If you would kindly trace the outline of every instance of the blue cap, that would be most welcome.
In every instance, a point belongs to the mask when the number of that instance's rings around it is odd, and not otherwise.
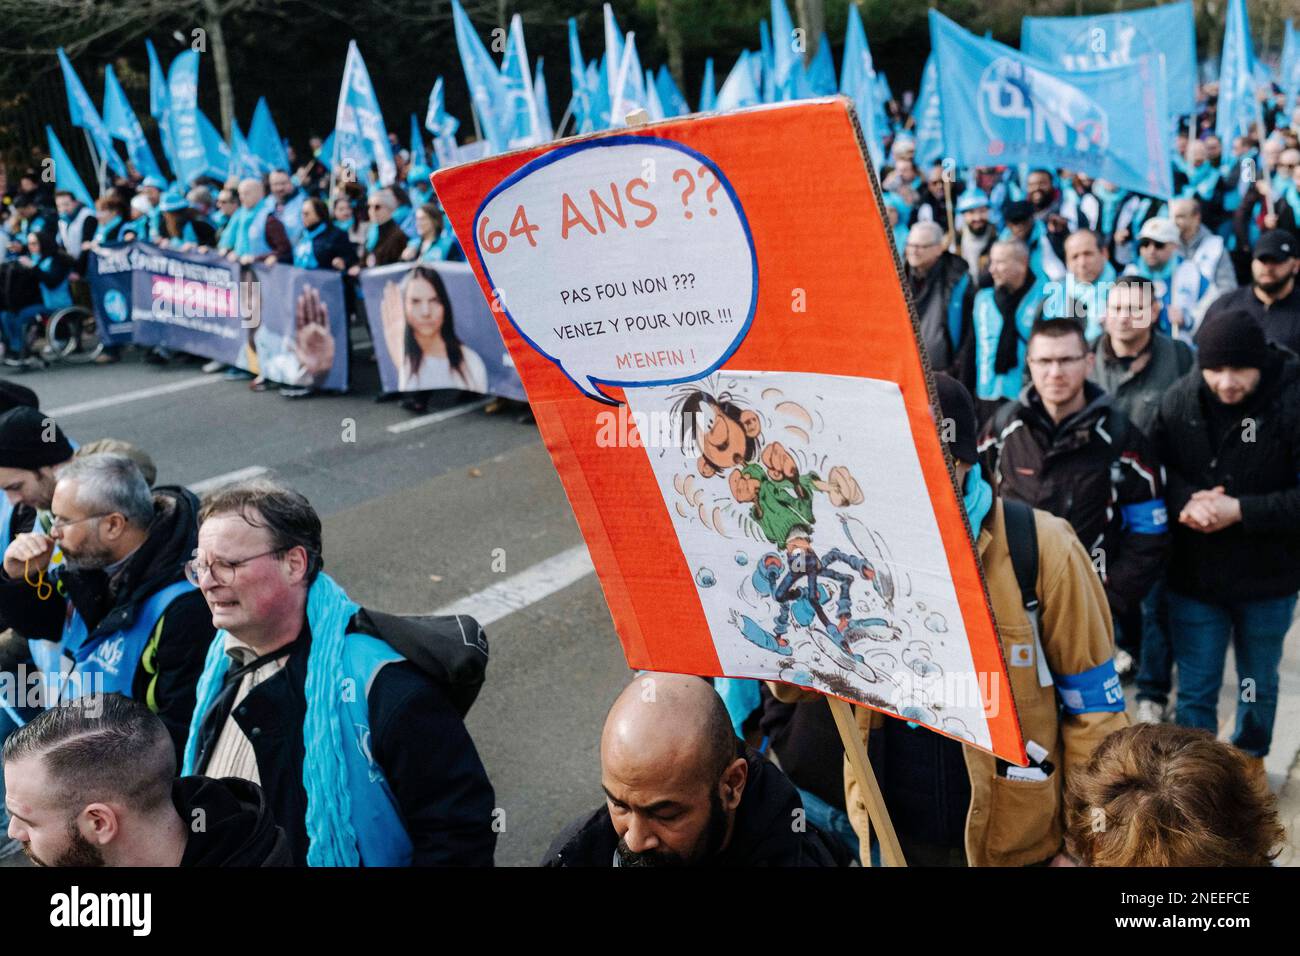
[[[415,164],[408,171],[406,179],[408,183],[419,183],[422,185],[428,185],[430,177],[433,171],[429,166],[422,164]]]
[[[163,191],[167,188],[167,183],[159,177],[150,175],[145,177],[140,185],[143,187],[153,187]]]
[[[162,212],[175,212],[187,208],[189,204],[183,196],[176,190],[172,189],[163,193],[161,197],[159,207]]]
[[[971,188],[964,191],[958,200],[956,207],[957,213],[964,213],[973,209],[982,208],[991,208],[991,202],[987,194],[983,190]]]

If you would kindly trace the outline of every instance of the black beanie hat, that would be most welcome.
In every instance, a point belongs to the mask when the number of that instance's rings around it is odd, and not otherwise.
[[[0,413],[6,412],[17,407],[39,407],[39,400],[34,391],[21,385],[0,378]]]
[[[1267,363],[1269,351],[1263,328],[1251,313],[1243,308],[1228,308],[1217,312],[1211,312],[1204,321],[1196,339],[1198,367],[1202,369],[1229,367],[1260,369]]]
[[[956,460],[971,464],[977,463],[976,416],[973,399],[965,386],[947,374],[937,372],[934,376],[943,421],[940,422],[940,435],[947,443],[950,452]]]
[[[59,427],[41,411],[33,407],[21,406],[0,414],[0,467],[32,470],[65,462],[73,456],[73,449]],[[44,440],[48,434],[52,440]]]

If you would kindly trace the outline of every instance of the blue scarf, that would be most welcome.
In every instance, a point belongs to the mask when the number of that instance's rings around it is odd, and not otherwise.
[[[379,224],[375,222],[371,222],[367,228],[365,243],[365,248],[367,252],[373,252],[379,240]]]
[[[990,510],[993,498],[991,486],[982,478],[980,463],[975,463],[966,476],[963,504],[970,523],[973,536],[977,538],[985,518]]]
[[[107,236],[122,223],[122,216],[116,216],[109,222],[105,224],[101,224],[97,229],[94,238],[97,243],[103,243],[107,241]]]
[[[343,675],[344,636],[349,621],[359,608],[329,575],[320,573],[308,592],[307,617],[311,633],[305,689],[307,705],[303,733],[304,744],[303,783],[307,796],[306,829],[309,840],[307,865],[355,867],[360,863],[356,834],[352,824],[352,802],[344,753],[346,706],[339,691]],[[228,632],[219,630],[210,646],[196,693],[196,701],[185,751],[182,775],[195,774],[200,727],[221,689],[229,661],[223,645]]]

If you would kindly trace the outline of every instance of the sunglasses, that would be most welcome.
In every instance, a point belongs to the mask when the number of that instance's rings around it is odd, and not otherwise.
[[[1162,243],[1150,238],[1147,238],[1139,240],[1138,245],[1139,249],[1150,246],[1154,246],[1159,248],[1163,248],[1171,244],[1169,243]]]

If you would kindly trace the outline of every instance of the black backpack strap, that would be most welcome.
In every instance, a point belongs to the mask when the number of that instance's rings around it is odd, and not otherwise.
[[[1053,680],[1044,655],[1040,632],[1040,604],[1036,588],[1040,553],[1032,507],[1023,502],[1003,498],[1002,503],[1008,548],[1013,568],[1021,594],[1022,604],[1029,619],[1034,638],[1036,662],[1040,686],[1051,686]]]

